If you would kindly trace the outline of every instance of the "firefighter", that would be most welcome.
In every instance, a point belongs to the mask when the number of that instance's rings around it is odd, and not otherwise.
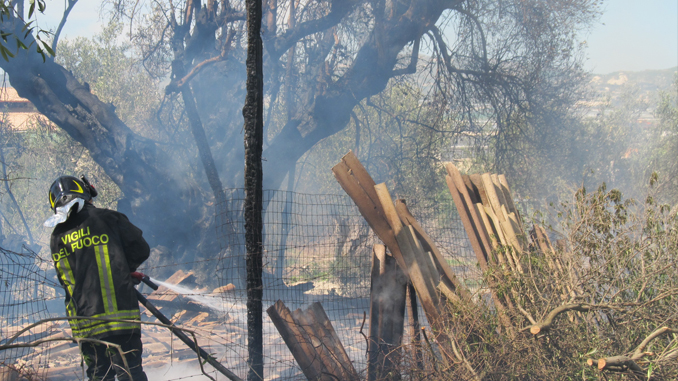
[[[117,373],[118,380],[147,381],[142,365],[141,324],[128,320],[140,320],[140,313],[134,285],[138,283],[130,276],[149,256],[149,246],[142,236],[142,231],[131,223],[125,215],[115,211],[96,207],[92,203],[92,198],[97,196],[97,190],[84,177],[62,176],[54,181],[49,190],[49,202],[54,214],[44,224],[48,227],[54,227],[50,242],[52,256],[59,280],[66,292],[65,304],[68,316],[79,316],[112,319],[108,321],[83,319],[69,320],[74,338],[85,338],[78,342],[86,364],[89,380],[114,381]],[[89,339],[121,345],[131,374],[127,374],[124,363],[117,349]]]

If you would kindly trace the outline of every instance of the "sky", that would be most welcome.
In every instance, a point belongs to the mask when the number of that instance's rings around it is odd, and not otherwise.
[[[638,71],[654,69],[666,69],[678,66],[678,0],[608,0],[604,6],[604,13],[585,40],[588,46],[587,53],[588,59],[585,67],[597,74],[605,74],[617,71]]]
[[[604,6],[604,13],[588,34],[582,36],[582,41],[586,41],[588,47],[585,68],[597,74],[605,74],[617,71],[634,71],[666,69],[678,66],[678,0],[607,0]],[[73,38],[77,36],[91,37],[102,28],[99,13],[101,1],[93,0],[80,0],[74,8],[60,38]],[[39,19],[41,28],[56,28],[63,12],[65,1],[47,1],[47,13]]]

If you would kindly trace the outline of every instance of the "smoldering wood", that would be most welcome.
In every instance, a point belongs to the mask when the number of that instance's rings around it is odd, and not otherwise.
[[[367,372],[368,373],[367,380],[375,380],[378,374],[379,354],[379,328],[380,314],[381,310],[379,300],[376,296],[382,292],[383,284],[380,275],[381,262],[385,260],[385,246],[377,244],[373,249],[371,267],[370,305],[369,324]]]
[[[423,369],[423,366],[421,350],[421,340],[419,315],[416,292],[411,282],[408,282],[407,287],[407,303],[408,325],[408,330],[411,341],[411,349],[412,355],[415,360],[418,369]]]
[[[320,380],[327,381],[339,379],[344,380],[360,380],[358,375],[331,323],[320,303],[314,303],[305,311],[298,309],[291,313],[282,301],[278,300],[275,304],[267,309],[268,314],[308,380]]]
[[[278,331],[308,380],[318,380],[322,379],[322,363],[312,347],[303,336],[291,313],[282,301],[278,300],[276,303],[267,309],[268,314]]]
[[[393,257],[386,254],[384,245],[375,245],[373,253],[372,273],[370,298],[371,302],[370,329],[368,347],[368,380],[382,379],[386,375],[397,375],[404,327],[404,316],[406,305],[407,279]]]

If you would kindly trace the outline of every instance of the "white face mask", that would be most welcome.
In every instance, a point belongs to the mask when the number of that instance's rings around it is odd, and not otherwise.
[[[42,224],[46,227],[55,227],[56,225],[66,221],[71,214],[71,210],[77,203],[77,209],[75,213],[81,211],[84,206],[85,201],[81,198],[75,198],[67,204],[56,208],[56,213],[50,217]]]

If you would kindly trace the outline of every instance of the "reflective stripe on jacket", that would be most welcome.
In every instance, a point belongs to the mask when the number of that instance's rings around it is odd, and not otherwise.
[[[74,337],[102,338],[109,335],[139,332],[141,324],[119,320],[140,320],[139,308],[135,290],[130,274],[149,256],[150,248],[142,236],[142,231],[128,221],[126,215],[107,209],[99,209],[88,203],[84,208],[64,222],[56,226],[51,237],[50,246],[58,277],[66,292],[66,309],[68,316],[83,316],[117,320],[106,321],[83,319],[69,321]]]

